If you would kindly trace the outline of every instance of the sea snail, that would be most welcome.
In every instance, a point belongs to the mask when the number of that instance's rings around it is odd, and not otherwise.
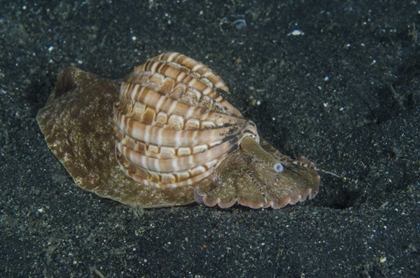
[[[259,136],[255,123],[244,118],[236,108],[221,96],[220,91],[230,92],[223,80],[205,65],[179,53],[169,52],[150,59],[138,67],[121,83],[104,79],[72,67],[62,70],[55,89],[44,108],[38,113],[37,119],[50,148],[63,164],[79,186],[103,197],[110,198],[126,204],[148,208],[189,204],[195,200],[209,206],[230,207],[236,203],[253,208],[271,207],[278,208],[314,197],[318,191],[320,180],[313,163],[303,157],[295,160],[283,155]]]

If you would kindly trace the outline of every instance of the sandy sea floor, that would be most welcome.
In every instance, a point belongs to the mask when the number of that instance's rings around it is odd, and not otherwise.
[[[0,249],[0,277],[155,277],[419,277],[420,261],[420,37],[420,5],[415,1],[298,1],[156,1],[1,1],[0,18]],[[320,168],[338,175],[321,174],[321,191],[314,200],[276,210],[254,210],[237,206],[226,210],[198,205],[137,211],[111,200],[103,199],[77,187],[62,165],[49,150],[35,119],[36,113],[45,103],[54,86],[59,69],[73,64],[82,69],[114,80],[129,74],[133,67],[165,51],[178,51],[201,61],[217,72],[227,82],[232,94],[230,101],[258,126],[260,134],[285,154],[292,156],[305,155]]]

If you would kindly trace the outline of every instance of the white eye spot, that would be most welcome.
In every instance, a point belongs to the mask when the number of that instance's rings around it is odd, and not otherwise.
[[[278,163],[277,162],[274,166],[274,170],[278,173],[280,173],[284,171],[284,168],[282,164]]]

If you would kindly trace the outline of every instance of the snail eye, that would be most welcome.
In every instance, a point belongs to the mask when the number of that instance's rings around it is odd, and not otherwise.
[[[284,168],[282,164],[280,163],[278,163],[274,165],[274,170],[278,173],[280,173],[284,171]]]

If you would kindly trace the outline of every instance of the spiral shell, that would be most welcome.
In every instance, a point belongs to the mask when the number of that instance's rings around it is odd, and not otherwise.
[[[135,68],[134,72],[122,83],[119,102],[114,105],[114,116],[117,160],[126,174],[136,181],[146,185],[161,188],[190,185],[210,175],[214,170],[228,155],[237,150],[243,138],[250,136],[258,142],[259,137],[254,123],[243,118],[242,114],[218,93],[218,89],[229,92],[223,80],[206,66],[188,57],[178,53],[164,53]]]

